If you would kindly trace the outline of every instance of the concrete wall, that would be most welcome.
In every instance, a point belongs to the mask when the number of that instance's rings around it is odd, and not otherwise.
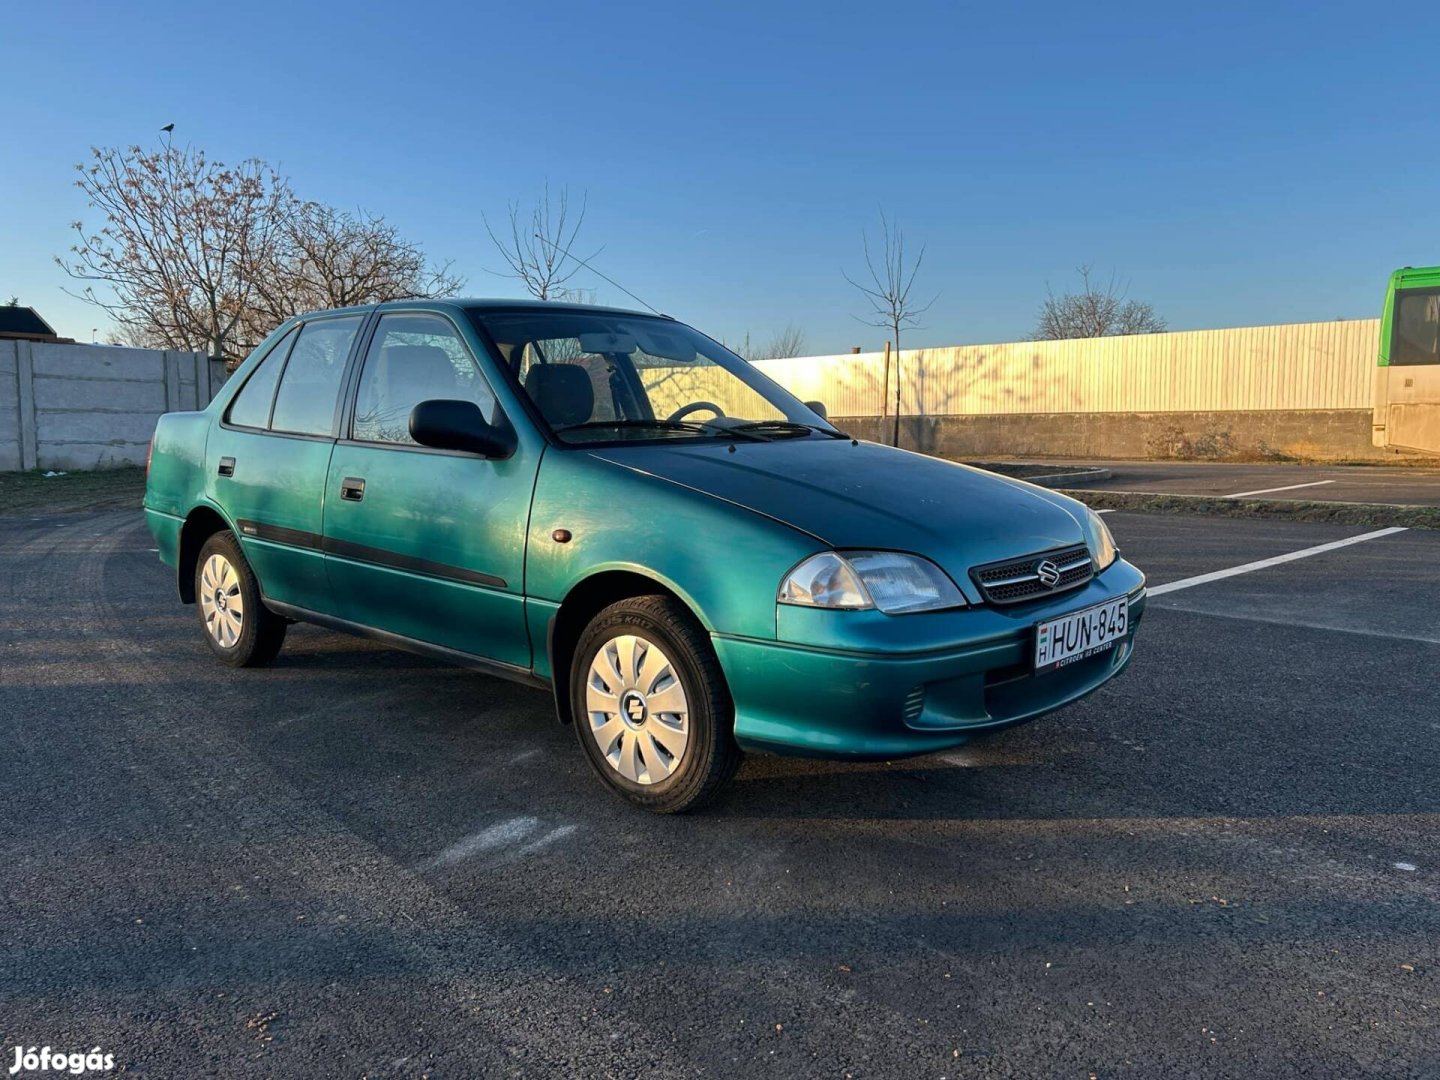
[[[33,469],[79,470],[143,464],[156,420],[164,412],[204,408],[223,381],[223,365],[214,365],[202,354],[76,344],[0,340],[0,470]]]
[[[901,447],[959,459],[1000,459],[1013,457],[1265,459],[1297,458],[1341,460],[1380,460],[1394,455],[1371,445],[1371,411],[1363,409],[1335,410],[1270,410],[1191,412],[1015,414],[901,418]],[[893,417],[831,417],[838,427],[860,438],[890,442]]]

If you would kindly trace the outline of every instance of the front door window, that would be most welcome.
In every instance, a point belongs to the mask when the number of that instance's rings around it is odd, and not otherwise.
[[[358,441],[415,445],[408,428],[410,412],[421,401],[440,399],[474,401],[489,421],[494,419],[496,400],[451,323],[442,317],[423,313],[399,313],[382,315],[367,351],[358,391],[351,437]]]

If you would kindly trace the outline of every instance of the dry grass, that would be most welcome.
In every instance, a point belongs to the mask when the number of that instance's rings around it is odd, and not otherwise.
[[[0,472],[0,515],[26,515],[81,512],[130,508],[139,509],[144,493],[145,477],[143,468],[129,467],[102,471],[73,472],[47,477],[43,471]]]

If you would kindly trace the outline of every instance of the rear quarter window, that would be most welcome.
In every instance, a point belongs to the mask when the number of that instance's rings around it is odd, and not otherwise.
[[[270,349],[251,374],[231,404],[226,417],[228,424],[262,429],[268,427],[275,389],[289,349],[297,335],[293,329]]]

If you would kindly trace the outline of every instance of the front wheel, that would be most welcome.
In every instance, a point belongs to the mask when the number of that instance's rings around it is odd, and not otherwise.
[[[733,705],[720,666],[705,632],[682,604],[670,597],[655,595],[625,599],[600,611],[582,633],[573,661],[570,681],[572,713],[577,736],[592,767],[608,786],[637,806],[657,813],[679,813],[696,807],[711,799],[733,777],[742,755],[733,735]]]
[[[279,652],[285,638],[287,622],[264,606],[258,583],[233,533],[227,529],[211,534],[202,547],[195,569],[195,596],[206,643],[221,661],[235,667],[262,666],[271,662]]]

